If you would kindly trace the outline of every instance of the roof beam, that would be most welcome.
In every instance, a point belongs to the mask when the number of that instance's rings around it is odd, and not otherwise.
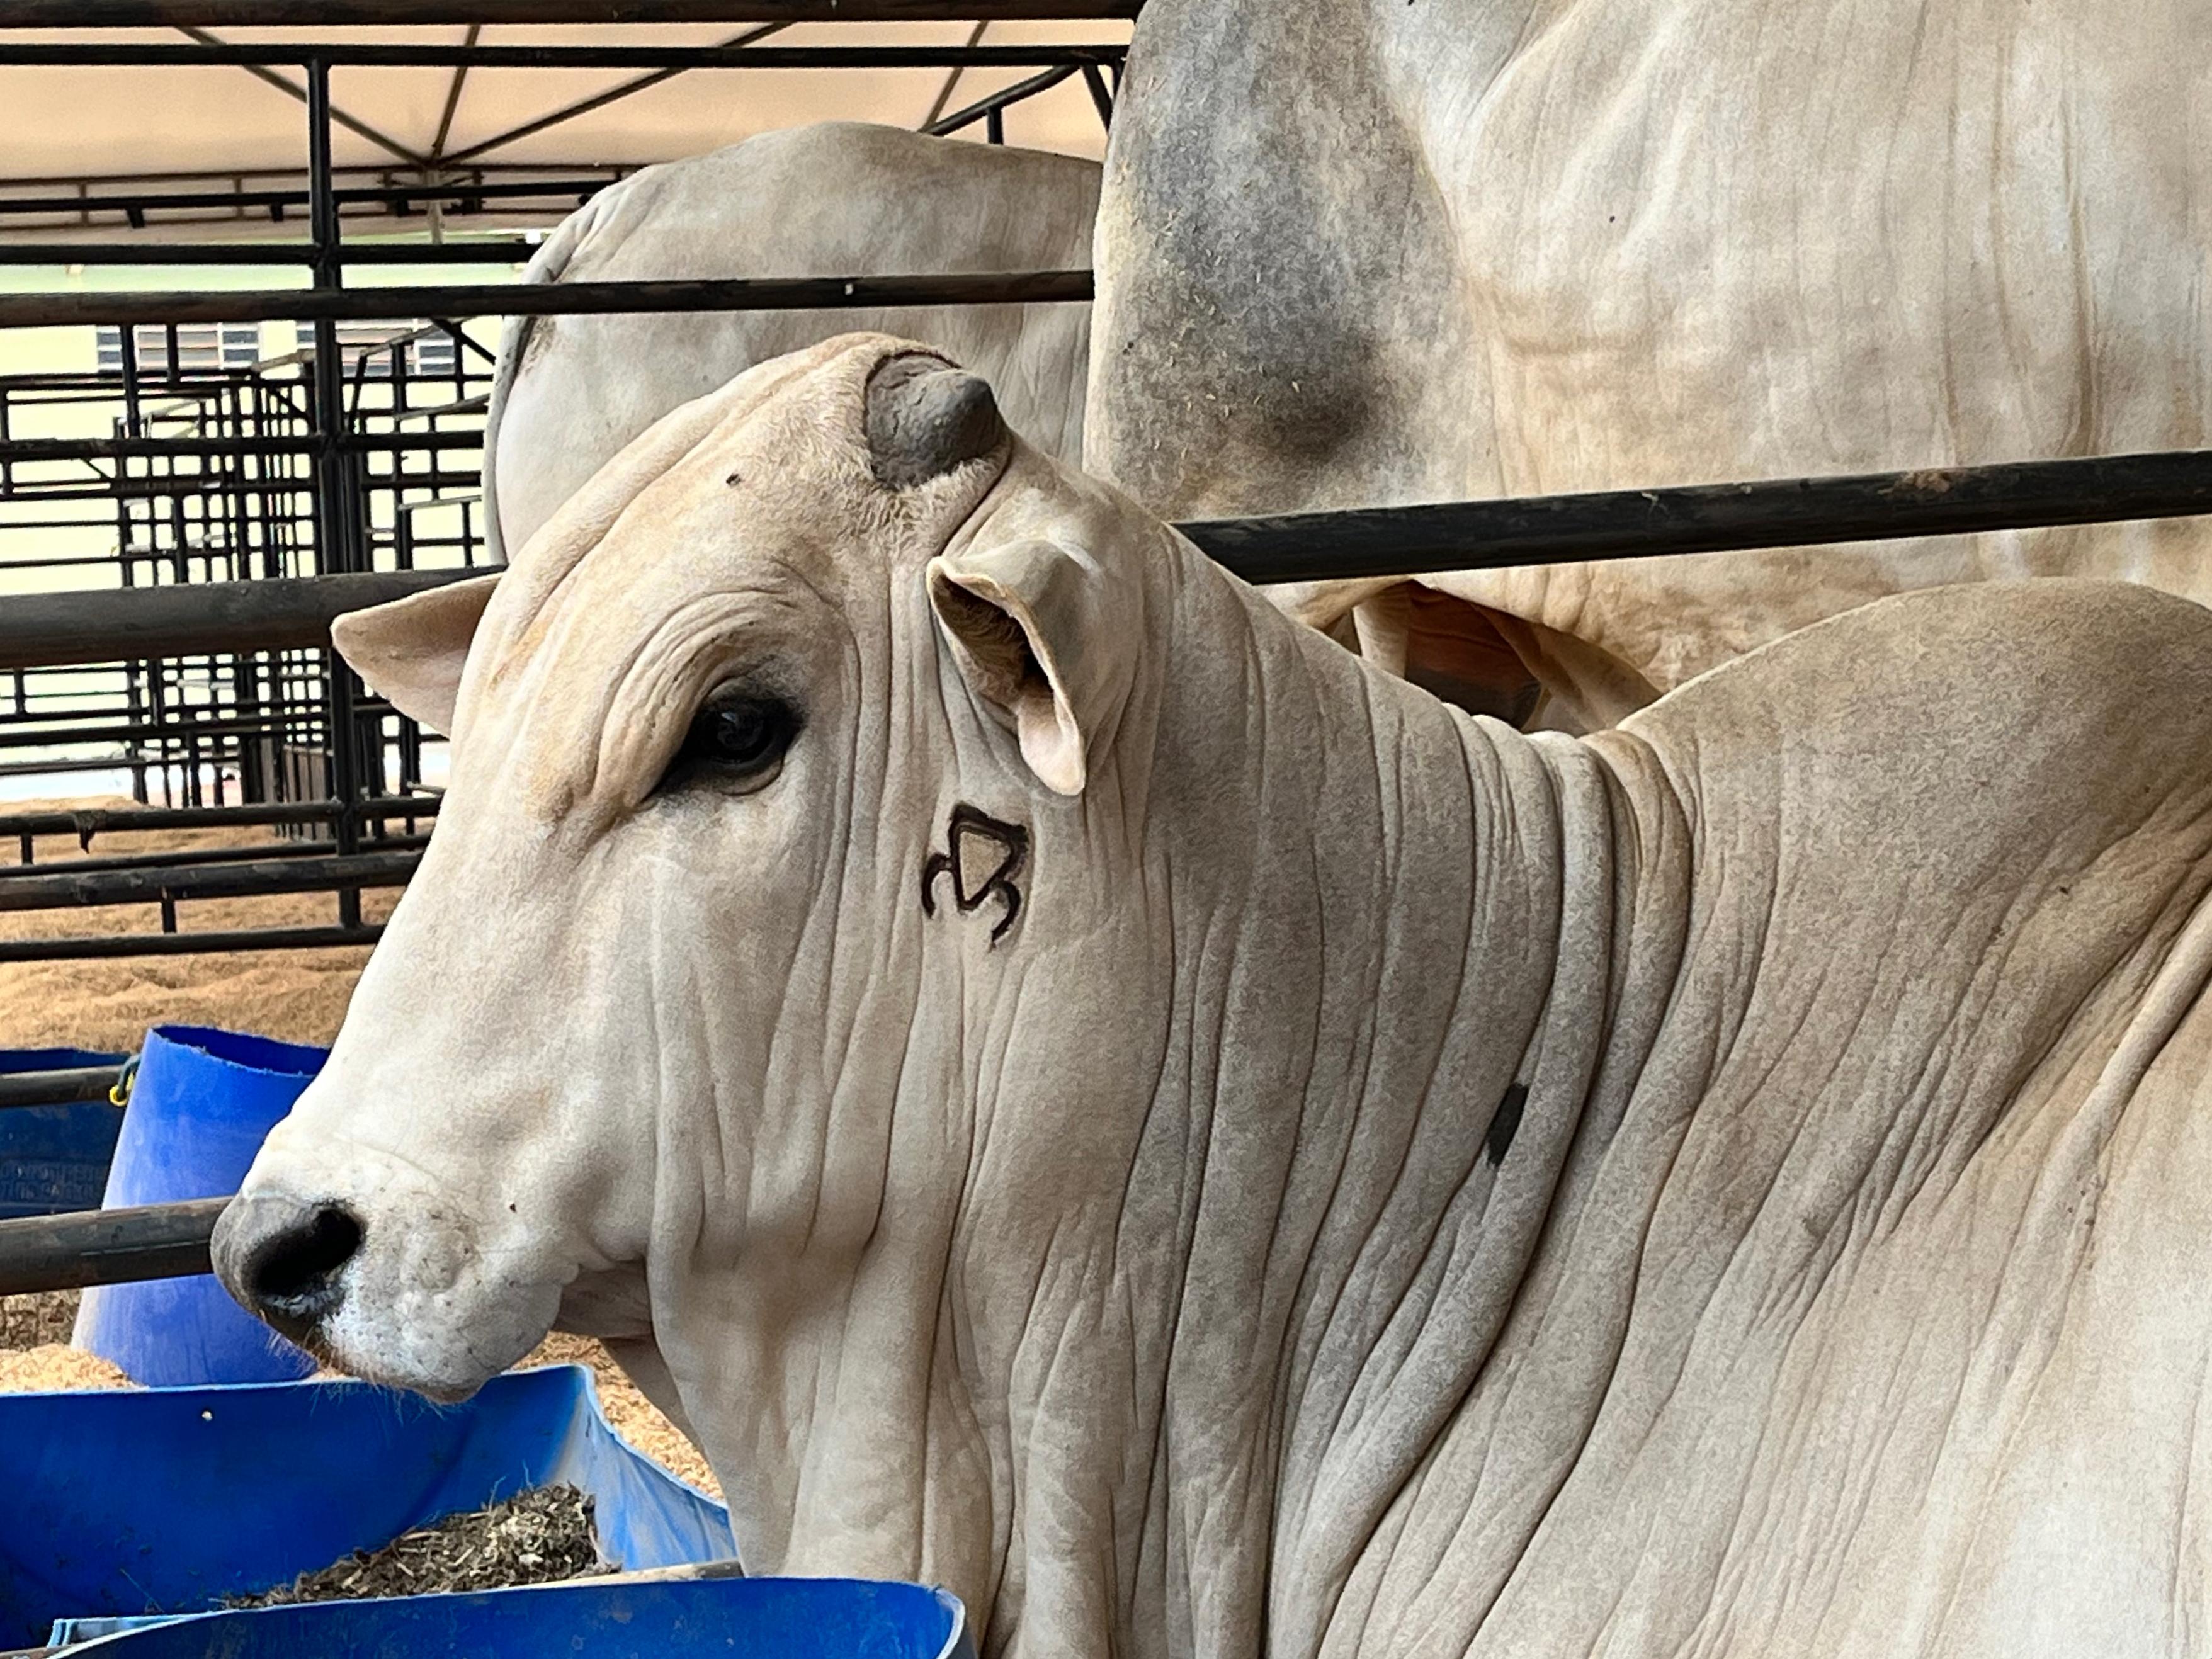
[[[427,166],[427,159],[394,139],[334,106],[330,112],[331,120],[380,147],[398,158],[416,167]],[[307,89],[270,69],[244,63],[236,66],[257,79],[305,105],[307,100]],[[231,44],[197,27],[179,25],[177,30],[202,46],[221,48]]]
[[[456,65],[430,152],[433,160],[442,157],[469,70],[469,64],[465,61]],[[465,47],[472,47],[478,42],[482,24],[470,23],[462,44]]]
[[[963,71],[964,65],[956,64],[949,70],[918,130],[926,133],[943,113]],[[975,21],[964,44],[965,48],[971,49],[979,44],[989,24],[988,20]]]
[[[690,65],[659,69],[546,114],[454,153],[445,160],[457,164],[489,153],[623,100],[688,72]],[[717,49],[749,45],[788,27],[782,22],[763,24],[715,44]]]

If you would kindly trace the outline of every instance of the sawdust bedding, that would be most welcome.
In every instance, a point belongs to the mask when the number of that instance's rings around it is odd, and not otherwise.
[[[116,1366],[98,1356],[69,1346],[80,1297],[78,1291],[0,1296],[0,1393],[131,1387],[130,1379]]]

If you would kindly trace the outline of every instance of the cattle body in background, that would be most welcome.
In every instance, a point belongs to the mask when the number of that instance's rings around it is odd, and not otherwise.
[[[225,1282],[280,1326],[362,1374],[451,1398],[478,1386],[562,1322],[658,1346],[659,1381],[708,1451],[753,1571],[919,1577],[965,1597],[993,1654],[1134,1656],[1977,1654],[2170,1652],[2204,1627],[2212,1443],[2196,1431],[2212,1336],[2204,1250],[2212,1179],[2212,613],[2120,584],[1986,586],[1905,596],[1802,631],[1587,741],[1473,720],[1293,623],[1121,497],[1006,438],[982,384],[895,341],[860,336],[767,365],[656,425],[528,544],[469,638],[433,595],[347,621],[410,703],[456,702],[451,793],[324,1071],[263,1151],[215,1242]]]
[[[647,168],[600,193],[562,223],[531,261],[523,280],[536,283],[1087,270],[1100,171],[1094,161],[1060,155],[933,137],[866,123],[832,123],[766,133],[704,155]],[[627,443],[678,405],[719,388],[751,365],[846,331],[866,328],[927,339],[993,380],[1011,416],[1048,452],[1073,461],[1080,455],[1089,307],[1060,304],[565,316],[518,319],[505,336],[495,374],[485,447],[486,530],[501,562]]]
[[[1828,9],[1788,0],[1291,0],[1261,8],[1149,0],[1135,30],[1101,203],[1087,463],[1168,519],[1947,465],[2203,446],[2212,408],[2212,284],[2204,280],[2212,167],[2189,111],[2212,98],[2212,13],[2201,0],[2144,0],[2118,27],[2107,0],[1887,0]],[[2201,599],[2212,593],[2202,526],[2172,521],[1423,578],[1423,584],[1331,585],[1277,597],[1323,626],[1359,599],[1370,651],[1443,688],[1486,679],[1500,711],[1541,683],[1566,725],[1606,724],[1705,669],[1788,630],[1889,592],[1935,584],[2045,574],[2124,577]]]

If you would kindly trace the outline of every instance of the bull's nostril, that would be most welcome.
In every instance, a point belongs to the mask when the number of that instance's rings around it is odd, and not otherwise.
[[[307,1224],[267,1243],[249,1267],[247,1277],[251,1291],[257,1302],[279,1308],[293,1308],[318,1299],[331,1288],[330,1279],[356,1254],[362,1242],[362,1230],[357,1219],[342,1206],[326,1206],[318,1208]]]

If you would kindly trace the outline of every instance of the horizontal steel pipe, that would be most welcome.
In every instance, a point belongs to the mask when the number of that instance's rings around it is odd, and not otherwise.
[[[229,472],[113,478],[95,489],[70,483],[45,483],[18,479],[13,490],[0,489],[0,501],[61,502],[97,501],[112,505],[118,498],[155,500],[204,495],[250,495],[298,500],[312,490],[307,478],[256,478]],[[403,481],[407,487],[474,489],[481,483],[476,475],[455,471],[435,474],[407,474]],[[385,474],[373,480],[379,488],[387,488],[400,481]],[[134,550],[132,557],[155,557],[150,550]],[[99,562],[112,568],[112,556]],[[304,509],[297,516],[305,521]]]
[[[566,70],[861,69],[1025,68],[1119,64],[1127,53],[1120,45],[779,46],[668,46],[386,45],[319,42],[186,45],[93,42],[27,45],[0,40],[0,67],[277,67],[322,62],[334,68]],[[951,15],[973,19],[970,8]]]
[[[1382,576],[1923,537],[2212,514],[2212,451],[2181,451],[1898,472],[1555,495],[1192,522],[1177,526],[1206,554],[1243,579],[1261,584]]]
[[[0,963],[231,953],[240,951],[325,948],[371,945],[382,936],[381,925],[351,928],[334,926],[323,927],[194,932],[0,940]]]
[[[220,716],[178,715],[169,719],[110,718],[68,726],[11,722],[0,728],[0,753],[14,750],[109,742],[132,745],[167,742],[183,747],[198,744],[211,754],[226,739],[258,736],[278,737],[305,718],[313,718],[320,713],[274,705],[258,711],[243,711]]]
[[[320,446],[313,437],[244,436],[231,437],[144,437],[93,439],[0,439],[0,461],[22,465],[91,459],[186,458],[218,459],[313,454]],[[482,432],[419,430],[351,435],[343,441],[342,447],[356,453],[427,453],[473,450],[482,447]],[[265,479],[222,474],[222,481],[236,489],[306,487],[305,479]],[[426,411],[376,410],[378,416],[394,416]]]
[[[299,243],[0,242],[0,265],[77,265],[91,267],[155,265],[307,265],[315,258],[313,249]],[[525,239],[504,239],[434,243],[356,243],[341,247],[341,263],[354,264],[509,264],[527,262],[539,246]],[[58,201],[55,207],[73,211],[74,204]]]
[[[258,804],[197,808],[127,807],[36,811],[0,815],[0,837],[72,835],[86,846],[95,835],[110,831],[157,830],[329,823],[348,809],[337,801]],[[442,797],[435,795],[374,798],[355,804],[350,811],[356,818],[431,817],[437,813]]]
[[[249,859],[220,864],[163,866],[76,874],[62,866],[51,873],[13,876],[0,881],[0,912],[246,897],[404,885],[419,863],[419,851],[351,854],[338,856]]]
[[[88,212],[167,211],[197,208],[280,210],[309,204],[312,192],[306,186],[188,191],[147,190],[105,195],[40,195],[0,198],[0,215],[62,214],[72,217]],[[453,204],[491,201],[586,197],[618,181],[615,170],[603,175],[575,179],[550,178],[519,181],[337,186],[335,195],[343,205],[379,204],[401,206],[414,203]],[[9,66],[9,49],[0,44],[0,67]]]
[[[22,465],[85,459],[258,457],[309,454],[318,447],[314,439],[240,435],[234,437],[138,437],[118,439],[9,439],[0,441],[0,460]],[[239,479],[238,483],[258,484],[264,481]]]
[[[2186,451],[1904,472],[1522,498],[1194,522],[1180,526],[1201,550],[1249,581],[1273,583],[1919,537],[2212,513],[2212,451]],[[388,574],[27,597],[0,611],[0,670],[213,652],[323,643],[331,616],[481,571]]]
[[[24,1108],[108,1099],[121,1074],[121,1067],[112,1066],[0,1073],[0,1109]]]
[[[483,573],[465,569],[363,574],[20,596],[0,606],[0,671],[216,653],[328,646],[330,621],[337,616]]]
[[[263,843],[175,851],[127,854],[94,858],[76,858],[44,865],[0,865],[0,890],[15,882],[63,875],[76,877],[131,870],[175,870],[191,866],[233,866],[243,860],[297,860],[329,856],[331,843],[320,840],[288,843]],[[364,851],[392,852],[417,849],[427,844],[427,834],[366,837],[361,844]]]
[[[117,292],[0,295],[0,328],[279,320],[378,320],[398,316],[461,317],[847,308],[884,307],[1088,301],[1093,294],[1091,271],[1064,271],[521,284],[518,283],[366,288],[355,289]]]
[[[176,1203],[0,1220],[0,1294],[18,1294],[199,1274],[210,1272],[210,1243],[216,1223],[229,1199],[212,1198]]]

